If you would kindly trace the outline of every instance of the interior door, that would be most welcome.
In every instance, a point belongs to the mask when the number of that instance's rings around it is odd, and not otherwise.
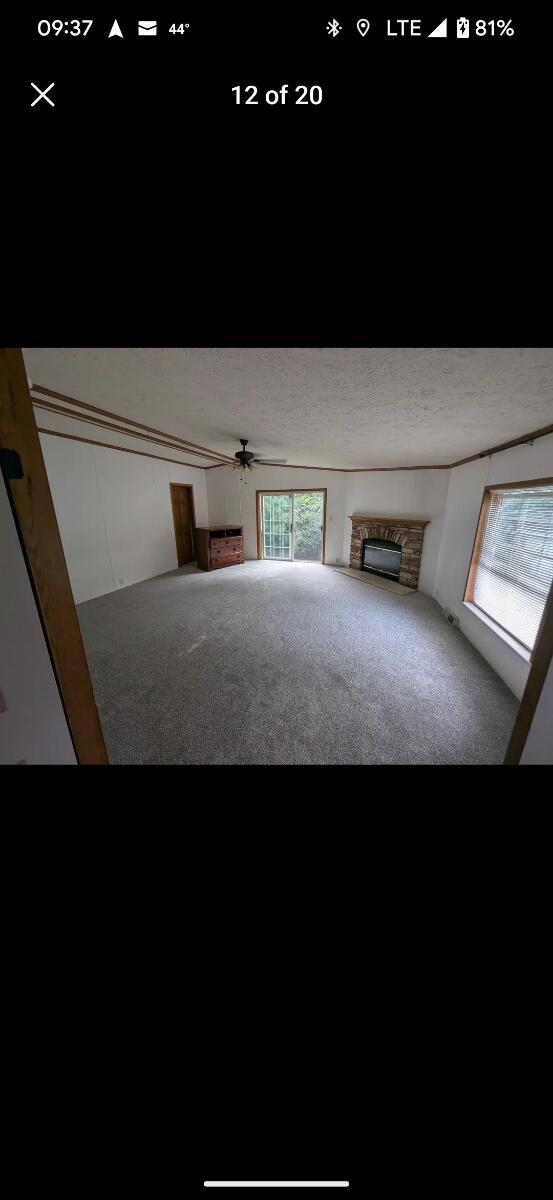
[[[292,556],[292,527],[293,495],[284,493],[264,494],[262,500],[263,557],[282,560],[290,560]]]
[[[186,485],[170,484],[171,497],[176,541],[177,557],[179,567],[194,560],[195,556],[191,507],[190,500],[190,488]]]

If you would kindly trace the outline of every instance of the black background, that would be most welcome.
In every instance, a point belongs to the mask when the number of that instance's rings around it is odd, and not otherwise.
[[[525,1073],[533,1055],[543,956],[537,932],[543,906],[533,838],[523,850],[519,812],[506,809],[507,782],[493,770],[375,773],[326,771],[267,774],[237,771],[193,773],[185,796],[177,773],[139,775],[147,794],[144,808],[136,773],[112,771],[86,802],[84,781],[66,808],[24,810],[9,911],[19,965],[10,985],[23,1026],[10,1116],[26,1134],[21,1163],[63,1194],[132,1189],[158,1195],[204,1194],[203,1179],[233,1176],[349,1179],[355,1195],[420,1191],[441,1197],[514,1177],[532,1085]],[[87,41],[36,37],[36,21],[76,12],[10,13],[3,24],[3,340],[17,345],[541,345],[552,340],[545,296],[552,269],[549,200],[550,17],[499,8],[464,15],[514,19],[515,37],[452,39],[454,14],[441,10],[424,17],[425,32],[448,16],[452,24],[448,40],[384,38],[386,17],[426,15],[419,9],[312,10],[275,6],[168,11],[164,24],[190,20],[188,35],[106,41],[113,18],[128,32],[139,18],[163,19],[162,8],[75,13],[96,18]],[[238,83],[278,88],[284,82],[322,85],[321,107],[236,106],[231,89]],[[31,106],[30,80],[47,86],[55,78],[56,107]],[[324,27],[336,16],[345,31],[333,40]],[[354,29],[360,15],[372,20],[365,40]],[[456,780],[463,782],[464,804],[453,806]]]
[[[352,1193],[394,1195],[417,1184],[428,1196],[465,1195],[471,1185],[537,1184],[546,1133],[539,1081],[543,1068],[543,1026],[547,1005],[547,852],[541,811],[510,804],[506,798],[454,796],[451,785],[438,804],[419,796],[394,799],[392,782],[384,802],[333,794],[291,801],[280,792],[260,802],[236,793],[210,799],[206,790],[183,803],[98,796],[97,784],[86,798],[86,771],[77,803],[13,804],[13,829],[3,808],[3,843],[8,849],[4,960],[10,967],[5,990],[7,1092],[6,1135],[23,1191],[32,1183],[55,1184],[58,1196],[97,1195],[100,1189],[152,1194],[205,1196],[205,1178],[350,1179]]]
[[[550,323],[540,297],[552,248],[547,206],[550,17],[498,12],[469,13],[473,26],[469,41],[454,38],[454,13],[369,11],[371,30],[363,40],[356,31],[357,10],[325,11],[275,5],[256,9],[157,10],[158,37],[136,37],[137,12],[98,14],[88,38],[38,37],[35,26],[42,13],[9,16],[5,52],[7,255],[11,285],[7,332],[26,331],[26,343],[131,344],[548,344]],[[236,106],[231,87],[255,83],[261,93],[285,83],[321,84],[325,98],[320,106]],[[386,38],[386,18],[397,15],[421,16],[425,33],[449,15],[449,38]],[[513,17],[515,35],[478,38],[474,32],[474,18]],[[55,78],[56,106],[31,105],[30,80],[47,85]],[[168,34],[169,24],[182,18],[191,24],[185,36]],[[325,22],[335,16],[344,28],[337,38],[328,37]],[[126,34],[124,40],[106,38],[115,15]]]

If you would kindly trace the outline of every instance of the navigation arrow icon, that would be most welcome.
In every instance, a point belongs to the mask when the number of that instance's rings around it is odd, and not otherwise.
[[[115,20],[108,36],[108,39],[114,37],[124,37],[117,20]]]

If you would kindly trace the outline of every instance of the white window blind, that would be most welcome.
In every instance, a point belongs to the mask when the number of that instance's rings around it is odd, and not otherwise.
[[[553,486],[530,487],[491,491],[491,500],[475,575],[472,599],[474,603],[528,649],[532,651],[553,576]]]

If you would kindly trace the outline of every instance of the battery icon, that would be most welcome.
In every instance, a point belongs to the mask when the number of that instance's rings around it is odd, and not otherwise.
[[[457,21],[457,38],[468,38],[470,30],[469,27],[469,20],[466,18],[458,18]]]

